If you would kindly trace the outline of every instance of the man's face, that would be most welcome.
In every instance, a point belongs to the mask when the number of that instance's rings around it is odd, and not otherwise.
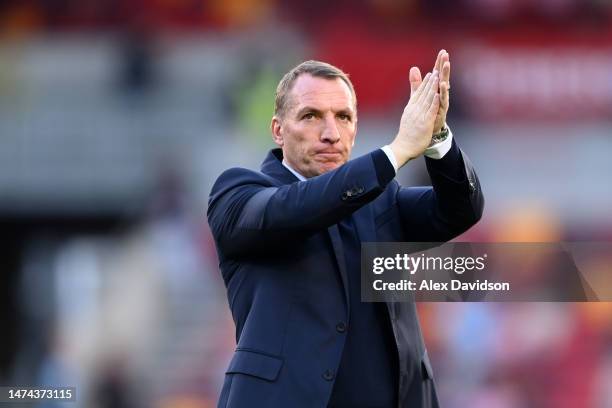
[[[288,96],[288,104],[282,117],[275,116],[272,121],[273,140],[282,148],[284,158],[291,167],[307,178],[317,176],[341,166],[349,159],[356,133],[356,123],[355,100],[347,84],[340,78],[328,79],[302,74],[296,80]]]

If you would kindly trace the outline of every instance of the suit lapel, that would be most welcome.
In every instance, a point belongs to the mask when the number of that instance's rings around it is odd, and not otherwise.
[[[374,205],[367,205],[357,210],[353,215],[353,220],[356,227],[360,243],[371,242],[377,242],[374,212]],[[384,291],[383,295],[387,303],[392,308],[388,311],[392,317],[395,313],[394,302],[399,301],[399,295],[393,291]]]
[[[342,242],[339,230],[337,225],[333,225],[327,229],[328,231],[334,251],[344,290],[345,298],[346,302],[347,310],[350,314],[349,290],[345,256]]]
[[[359,262],[360,266],[362,263],[362,252],[361,243],[368,242],[376,242],[376,237],[374,219],[374,211],[372,205],[366,205],[355,212],[352,216],[353,223],[355,226],[358,239],[360,243],[358,256],[360,257]],[[361,287],[365,284],[367,284],[367,280],[364,280],[363,272],[360,267],[359,276]]]
[[[366,205],[355,212],[352,216],[353,225],[355,226],[357,237],[359,242],[376,241],[375,228],[373,214],[373,209],[371,205]],[[347,308],[350,314],[350,306],[348,282],[344,249],[339,230],[337,225],[332,225],[328,230],[334,250],[344,289]],[[357,256],[361,257],[361,246],[358,254],[350,254],[347,256]],[[358,263],[361,264],[361,258]]]
[[[376,238],[374,220],[373,205],[366,205],[357,210],[353,215],[353,221],[356,228],[358,237],[360,242],[375,242]]]
[[[374,214],[372,205],[365,205],[354,213],[351,217],[354,225],[359,243],[371,241],[376,241],[375,228],[373,214]],[[347,307],[350,310],[349,290],[344,249],[337,224],[328,228],[328,229],[336,257],[344,288]],[[358,254],[350,254],[347,256],[360,256],[359,265],[361,265],[361,245]],[[362,275],[360,270],[359,276]]]

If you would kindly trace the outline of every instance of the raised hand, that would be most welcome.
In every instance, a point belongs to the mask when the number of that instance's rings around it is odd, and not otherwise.
[[[438,54],[432,70],[437,70],[440,74],[439,84],[440,102],[434,125],[434,133],[439,133],[445,125],[449,105],[450,73],[450,58],[448,52],[442,48]],[[418,88],[422,81],[420,73],[417,68],[414,77],[412,74],[412,69],[410,78],[411,88],[411,93],[415,92]]]
[[[436,68],[432,73],[428,73],[422,81],[418,67],[412,67],[410,71],[411,95],[408,103],[404,109],[401,119],[398,133],[390,146],[400,167],[408,161],[421,155],[430,144],[434,129],[434,125],[440,106],[440,96],[438,92],[439,80],[439,72]]]
[[[450,75],[450,56],[445,50],[441,50],[438,54],[434,68],[440,72],[439,90],[440,92],[440,103],[434,125],[434,133],[440,132],[446,123],[446,118],[449,106]]]

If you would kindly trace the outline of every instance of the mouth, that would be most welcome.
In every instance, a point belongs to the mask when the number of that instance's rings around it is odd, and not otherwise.
[[[316,155],[322,157],[326,157],[331,158],[340,157],[341,155],[341,153],[337,151],[323,151],[319,152],[316,152]]]

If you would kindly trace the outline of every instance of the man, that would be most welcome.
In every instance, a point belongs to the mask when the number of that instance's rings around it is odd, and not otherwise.
[[[357,118],[355,93],[349,78],[337,68],[315,60],[302,63],[285,75],[277,87],[275,112],[271,125],[273,141],[281,148],[270,151],[259,172],[236,168],[224,172],[212,187],[207,216],[215,240],[237,334],[237,348],[229,366],[219,402],[220,407],[410,407],[438,406],[431,366],[425,350],[414,303],[369,303],[360,301],[360,242],[385,241],[440,242],[453,238],[477,222],[482,214],[483,200],[476,175],[445,124],[449,101],[450,60],[444,49],[438,55],[433,71],[422,78],[417,67],[410,69],[411,97],[403,112],[398,133],[389,145],[349,161],[355,138]],[[399,167],[424,154],[433,187],[403,188],[393,180]]]

